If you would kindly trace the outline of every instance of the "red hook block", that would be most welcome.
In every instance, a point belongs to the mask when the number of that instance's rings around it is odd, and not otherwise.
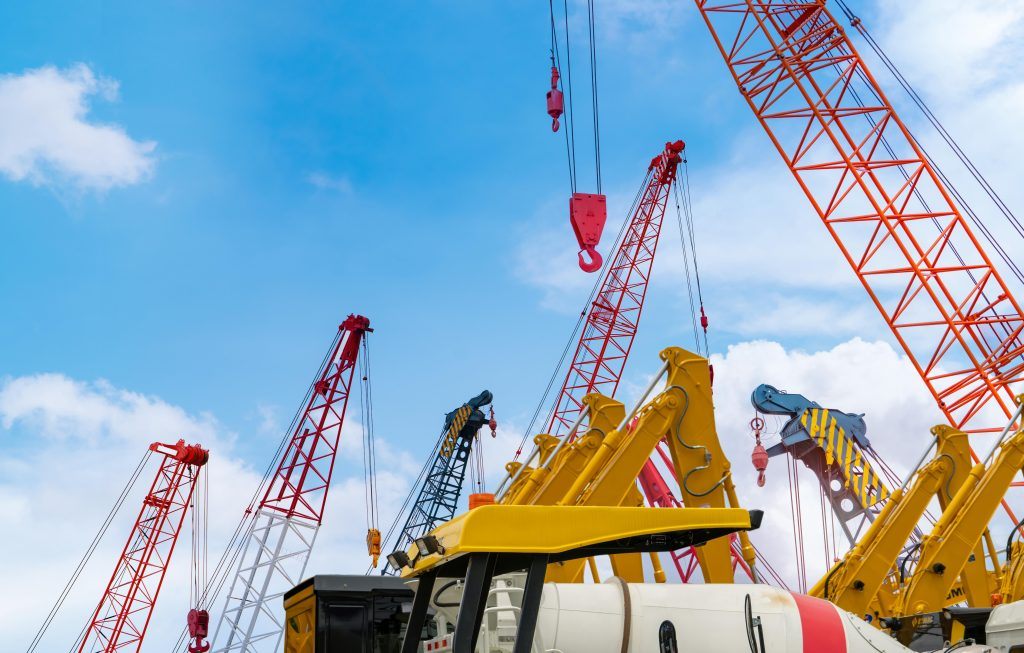
[[[188,614],[187,620],[189,636],[193,641],[189,644],[188,649],[190,653],[205,653],[210,650],[211,646],[209,642],[204,640],[208,637],[209,617],[209,613],[205,610],[191,609]]]
[[[579,257],[580,268],[588,273],[597,271],[601,268],[603,260],[595,248],[600,242],[607,216],[606,196],[598,194],[574,193],[570,200],[570,220],[580,248]]]
[[[559,128],[559,119],[564,111],[564,101],[563,94],[557,87],[559,78],[559,74],[556,67],[552,65],[551,74],[551,88],[547,93],[547,113],[552,119],[552,131],[557,132]]]

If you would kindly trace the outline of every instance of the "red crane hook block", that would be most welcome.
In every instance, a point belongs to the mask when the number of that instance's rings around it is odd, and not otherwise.
[[[769,456],[766,450],[762,445],[760,436],[765,424],[763,418],[756,417],[750,421],[750,426],[754,432],[755,444],[751,456],[751,462],[758,474],[757,483],[758,487],[764,487],[766,480],[766,470],[769,460]]]
[[[564,103],[563,94],[557,87],[559,79],[559,73],[556,66],[552,66],[551,71],[551,87],[546,96],[547,100],[547,113],[552,119],[552,131],[556,133],[559,129],[559,118],[564,112]]]
[[[188,649],[189,653],[205,653],[210,650],[211,646],[208,641],[203,641],[208,637],[209,617],[209,613],[205,610],[191,609],[188,614],[187,619],[189,635],[193,641],[189,644]]]
[[[606,196],[598,194],[574,193],[570,200],[570,220],[580,248],[579,257],[579,265],[582,270],[589,273],[595,272],[601,268],[603,260],[596,248],[600,241],[607,217]]]

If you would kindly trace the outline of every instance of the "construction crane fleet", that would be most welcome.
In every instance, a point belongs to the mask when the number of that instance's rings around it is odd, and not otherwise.
[[[429,609],[439,614],[438,634],[424,643],[422,650],[444,653],[558,651],[566,653],[707,650],[798,651],[898,652],[906,649],[862,621],[824,601],[768,587],[736,584],[670,585],[629,580],[629,559],[648,552],[657,570],[656,552],[677,549],[682,542],[706,550],[701,559],[711,576],[718,565],[729,571],[729,534],[737,532],[747,551],[746,531],[759,525],[760,515],[739,509],[715,427],[709,362],[699,355],[674,347],[661,351],[662,366],[645,394],[628,413],[622,403],[596,393],[584,398],[588,429],[571,443],[542,434],[536,438],[535,467],[516,466],[497,505],[476,508],[418,539],[410,549],[392,553],[393,564],[419,583],[401,653],[420,651],[419,632]],[[675,477],[700,488],[706,498],[718,487],[729,500],[698,507],[645,510],[634,503],[636,477],[666,433]],[[600,552],[621,558],[614,578],[597,586],[578,584],[585,558]],[[502,573],[526,568],[526,576],[502,577]],[[437,576],[456,579],[434,590]],[[663,381],[663,389],[648,401],[648,395]],[[507,600],[508,595],[522,596],[517,605]]]
[[[322,653],[361,643],[363,650],[442,653],[608,652],[702,650],[896,652],[960,647],[989,635],[980,651],[1012,651],[1024,648],[1024,542],[1014,540],[1023,527],[1006,498],[1024,466],[1021,383],[1024,378],[1024,313],[971,226],[978,218],[911,134],[824,0],[694,0],[739,90],[945,417],[917,466],[900,483],[873,451],[862,416],[824,408],[809,399],[762,384],[751,397],[758,412],[788,416],[779,444],[754,452],[761,475],[769,458],[787,456],[813,470],[850,547],[804,595],[760,583],[774,573],[749,540],[762,514],[742,508],[715,424],[707,319],[698,281],[693,315],[698,354],[674,346],[661,351],[662,367],[631,410],[614,398],[636,336],[666,211],[685,161],[683,141],[668,142],[653,160],[607,263],[597,250],[607,217],[601,179],[593,1],[588,0],[596,194],[576,192],[575,150],[570,149],[570,216],[584,272],[603,271],[582,314],[577,346],[541,432],[524,459],[522,443],[495,494],[456,516],[469,457],[492,396],[487,390],[449,414],[418,495],[388,556],[388,570],[411,582],[414,592],[389,577],[336,584],[354,603],[332,603],[319,595],[327,585],[302,581],[324,512],[354,375],[370,329],[368,318],[352,314],[343,322],[262,490],[249,509],[236,552],[224,556],[236,566],[212,642],[207,641],[211,587],[197,587],[187,631],[191,651]],[[152,446],[164,459],[110,581],[77,646],[78,652],[138,651],[208,453],[183,442]],[[567,145],[573,137],[571,88],[563,91],[554,5],[548,113],[557,132],[568,98]],[[1001,505],[1012,526],[1002,562],[990,531]],[[372,517],[366,540],[374,565],[385,543]],[[668,584],[660,553],[669,553],[682,584]],[[609,556],[614,577],[600,583],[595,556]],[[996,439],[985,456],[975,453],[979,433]],[[839,0],[854,29],[867,36],[865,25]],[[52,618],[52,612],[28,650],[33,653]],[[680,233],[695,251],[691,228]],[[705,333],[702,356],[696,322]]]

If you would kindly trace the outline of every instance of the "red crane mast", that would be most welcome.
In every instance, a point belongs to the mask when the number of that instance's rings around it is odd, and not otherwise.
[[[625,233],[590,307],[582,333],[555,404],[547,432],[553,435],[575,437],[569,431],[579,416],[584,395],[595,392],[614,397],[636,335],[672,185],[676,180],[678,166],[682,161],[683,141],[666,143],[664,151],[652,160],[636,207],[627,224]],[[641,472],[640,483],[651,506],[671,507],[680,505],[658,468],[650,460]],[[686,582],[693,577],[695,556],[691,550],[673,552],[672,559],[681,579]],[[734,568],[741,568],[749,578],[752,573],[734,546],[731,550]],[[585,421],[576,432],[585,430]]]
[[[695,0],[698,7],[743,96],[951,425],[969,433],[994,433],[1014,411],[1012,385],[1024,380],[1024,318],[1019,304],[979,242],[938,171],[901,120],[841,26],[819,0]]]
[[[360,347],[371,330],[368,318],[352,314],[340,324],[335,338],[295,423],[275,471],[268,484],[244,539],[240,541],[238,563],[213,640],[215,652],[271,653],[279,650],[284,626],[279,597],[302,579],[322,519],[340,440]]]
[[[684,146],[682,140],[666,144],[664,151],[652,160],[642,192],[626,227],[626,231],[591,304],[581,336],[556,402],[547,432],[555,436],[568,435],[582,408],[582,397],[595,391],[612,397],[619,384],[624,367],[634,341],[646,294],[668,200]]]
[[[150,444],[150,451],[161,454],[163,459],[102,597],[91,618],[78,649],[79,653],[138,651],[141,646],[183,523],[195,489],[201,467],[208,461],[208,452],[197,444],[186,445],[183,439],[173,445],[158,443]]]

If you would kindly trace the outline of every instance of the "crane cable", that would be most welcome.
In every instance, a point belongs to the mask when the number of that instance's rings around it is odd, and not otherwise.
[[[680,191],[680,183],[673,184],[676,214],[683,260],[695,347],[698,354],[711,357],[707,338],[707,328],[708,322],[703,302],[695,241],[694,218],[688,171],[687,159],[684,157],[684,188]],[[697,305],[694,301],[694,287],[697,293]],[[703,340],[701,340],[701,329],[698,328],[698,323],[703,330]]]
[[[1003,215],[1015,233],[1024,240],[1024,223],[1017,217],[974,163],[898,67],[869,32],[861,19],[851,11],[845,2],[839,0],[838,4],[849,21],[865,39],[868,44],[917,107]],[[1024,284],[1024,272],[962,195],[951,182],[949,178],[920,142],[915,137],[914,142],[950,192],[964,209],[968,216],[1020,283]],[[918,199],[927,207],[923,199],[918,194]]]
[[[582,307],[575,325],[550,376],[547,384],[536,406],[515,453],[513,461],[518,460],[526,444],[532,433],[543,408],[547,403],[549,395],[570,351],[587,319],[589,309],[592,305],[597,294],[604,284],[606,272],[616,256],[605,257],[603,265],[598,274],[589,294]],[[610,249],[611,252],[618,252],[627,229],[648,184],[652,173],[649,169],[635,195],[626,216]],[[557,396],[544,422],[549,423],[557,407],[558,398]]]
[[[191,559],[189,595],[189,605],[196,609],[203,609],[205,605],[205,592],[208,582],[208,546],[207,542],[209,505],[209,482],[207,465],[203,465],[197,472],[196,485],[190,504],[191,542]]]
[[[596,19],[594,0],[587,0],[587,26],[591,95],[592,123],[593,129],[595,176],[597,194],[602,194],[602,186],[597,59]],[[566,146],[571,191],[574,195],[577,190],[577,175],[575,141],[575,126],[571,69],[571,50],[568,7],[568,0],[562,0],[562,18],[564,29],[566,64],[566,83],[563,87],[568,106],[567,128],[565,132]],[[554,0],[549,0],[549,9],[551,44],[550,51],[552,66],[561,71],[562,65],[561,54],[558,41],[558,31]]]
[[[574,116],[572,98],[571,55],[568,22],[567,0],[563,0],[563,9],[565,24],[566,67],[566,83],[563,87],[565,96],[568,102],[568,110],[565,133],[566,150],[571,189],[574,194],[576,190],[576,172],[574,123]],[[551,31],[551,51],[552,65],[557,67],[558,71],[562,69],[561,56],[559,48],[554,5],[554,0],[549,0],[549,11]]]
[[[934,159],[913,135],[908,136],[919,149],[924,158],[940,178],[945,187],[963,208],[966,214],[1018,280],[1024,285],[1024,273],[995,237]],[[919,98],[915,103],[927,115],[934,115],[889,57],[884,52],[878,43],[871,38],[862,22],[844,3],[840,2],[843,10],[849,21],[863,33],[878,56],[887,62],[886,66],[911,96]],[[1008,338],[1013,335],[1009,326],[1002,320],[989,320],[985,324],[1000,343],[1004,340],[997,330],[997,324]],[[895,150],[884,135],[880,134],[879,140],[887,153],[894,160],[898,160]],[[913,194],[926,212],[933,213],[929,204],[915,184]],[[954,242],[949,242],[948,247],[961,266],[968,267]],[[850,93],[856,104],[862,108],[866,106],[856,89],[850,86]],[[982,290],[980,295],[991,312],[995,303],[989,298],[987,293]],[[974,285],[979,286],[979,281],[973,270],[968,268],[965,273]],[[858,68],[857,75],[867,87],[871,89],[871,80]],[[906,182],[910,183],[910,176],[903,165],[897,165],[897,169]],[[877,129],[877,121],[868,113],[864,117],[873,129]],[[943,227],[936,218],[932,216],[931,221],[938,232],[943,233]],[[956,150],[962,151],[950,135],[947,143]],[[935,119],[932,124],[948,135],[944,127]],[[832,65],[840,74],[844,74],[837,63]],[[977,169],[967,158],[965,165]],[[982,176],[979,182],[988,185]],[[992,189],[992,194],[998,197]]]
[[[38,630],[27,648],[26,653],[33,653],[37,648],[95,551],[116,516],[134,487],[152,453],[148,448],[126,483],[122,488],[117,498],[79,562]]]
[[[231,535],[220,557],[200,598],[207,605],[213,605],[218,599],[239,558],[244,551],[244,544],[248,541],[254,525],[256,513],[255,506],[260,499],[286,447],[292,439],[293,434],[315,388],[316,383],[324,374],[328,365],[332,362],[331,357],[339,340],[346,333],[339,329],[321,362],[316,377],[308,386],[303,398],[278,444],[277,448],[252,495],[249,503]],[[172,653],[177,653],[184,644],[188,635],[188,630],[186,626],[179,632],[179,637],[171,649]]]
[[[974,163],[897,66],[867,29],[862,20],[852,12],[844,0],[838,0],[838,4],[850,22],[866,40],[872,49],[925,116],[983,189],[1004,216],[1010,225],[1020,237],[1024,239],[1024,224],[1014,213]]]
[[[362,343],[363,354],[358,363],[361,369],[360,404],[362,420],[364,482],[366,510],[367,531],[371,531],[377,529],[378,519],[378,503],[376,461],[372,399],[371,365],[368,344],[368,338],[363,338]]]
[[[597,51],[595,21],[594,0],[588,0],[588,14],[589,46],[591,81],[594,140],[596,186],[598,195],[602,193],[599,114],[597,59]]]

